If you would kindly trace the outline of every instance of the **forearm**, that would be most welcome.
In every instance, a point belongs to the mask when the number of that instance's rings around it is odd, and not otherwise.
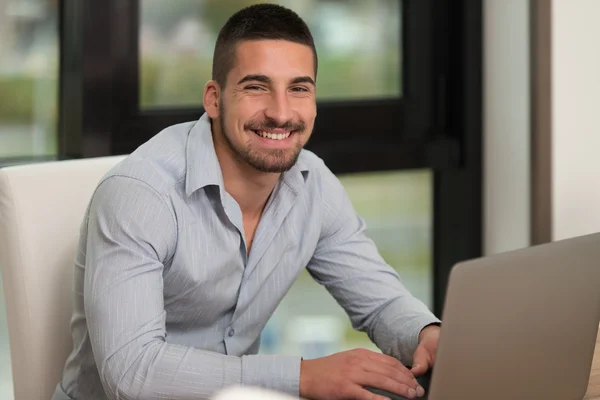
[[[411,365],[414,352],[418,344],[419,334],[424,327],[431,324],[440,322],[421,301],[411,296],[403,296],[397,298],[382,308],[372,320],[367,329],[367,332],[372,341],[386,354],[393,356],[401,361],[405,365]]]
[[[300,357],[251,355],[239,357],[225,355],[193,348],[168,344],[159,339],[140,347],[134,345],[124,348],[109,359],[100,369],[102,381],[109,399],[163,399],[167,397],[174,400],[201,399],[209,398],[222,389],[233,386],[257,386],[284,392],[298,397],[299,389]]]

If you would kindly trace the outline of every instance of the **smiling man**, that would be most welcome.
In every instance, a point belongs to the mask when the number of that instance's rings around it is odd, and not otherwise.
[[[219,34],[214,53],[213,79],[206,84],[204,94],[205,113],[200,120],[169,127],[149,140],[108,173],[98,185],[84,218],[75,266],[75,307],[72,320],[73,350],[66,363],[62,380],[58,385],[53,399],[198,399],[211,397],[223,388],[237,385],[258,386],[313,399],[380,399],[364,387],[373,387],[415,399],[424,394],[414,377],[424,373],[433,365],[439,334],[439,320],[403,286],[394,270],[382,260],[340,183],[319,158],[303,148],[311,136],[316,116],[317,53],[308,27],[294,12],[279,6],[263,4],[245,8],[231,17]],[[333,295],[349,316],[355,328],[366,332],[384,354],[358,349],[305,361],[298,356],[258,355],[260,334],[276,307],[304,268]]]

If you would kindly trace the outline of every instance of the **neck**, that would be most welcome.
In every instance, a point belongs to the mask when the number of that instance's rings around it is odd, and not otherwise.
[[[218,135],[213,135],[215,150],[222,172],[225,189],[236,201],[240,207],[243,215],[249,217],[260,217],[268,199],[281,175],[280,173],[266,173],[257,170],[235,155],[227,143]]]

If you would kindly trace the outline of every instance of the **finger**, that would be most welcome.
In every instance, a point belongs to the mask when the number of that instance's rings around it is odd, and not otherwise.
[[[361,365],[364,371],[375,373],[392,379],[401,384],[407,385],[407,386],[417,390],[419,385],[415,378],[411,374],[410,376],[403,373],[391,366],[376,361],[368,360],[363,362]]]
[[[420,376],[427,372],[430,366],[430,357],[429,353],[423,346],[419,346],[415,352],[413,358],[413,365],[410,371],[416,376]]]
[[[387,391],[410,399],[416,398],[418,394],[422,396],[423,392],[421,388],[417,394],[417,390],[405,384],[396,381],[390,378],[380,374],[364,371],[357,375],[354,380],[355,382],[364,387],[365,386]]]
[[[368,358],[375,361],[383,363],[392,367],[398,370],[409,377],[414,378],[414,376],[412,372],[398,360],[396,358],[380,353],[372,352]]]

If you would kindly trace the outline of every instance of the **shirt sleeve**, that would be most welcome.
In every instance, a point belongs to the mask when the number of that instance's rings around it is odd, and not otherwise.
[[[167,343],[163,289],[163,269],[172,259],[177,243],[176,219],[166,199],[154,189],[145,183],[129,177],[113,176],[104,181],[98,188],[90,205],[88,220],[84,286],[84,301],[90,341],[102,384],[108,399],[190,399],[207,398],[223,388],[236,385],[260,386],[298,396],[299,390],[300,357],[256,355],[237,357]]]
[[[396,357],[405,365],[411,365],[413,354],[417,347],[419,333],[427,325],[440,322],[421,300],[416,298],[405,288],[395,270],[386,263],[380,255],[373,241],[367,237],[365,222],[355,211],[341,183],[328,169],[323,176],[323,214],[321,235],[314,254],[307,268],[314,279],[328,290],[348,314],[355,329],[366,332],[370,338],[383,353]]]

